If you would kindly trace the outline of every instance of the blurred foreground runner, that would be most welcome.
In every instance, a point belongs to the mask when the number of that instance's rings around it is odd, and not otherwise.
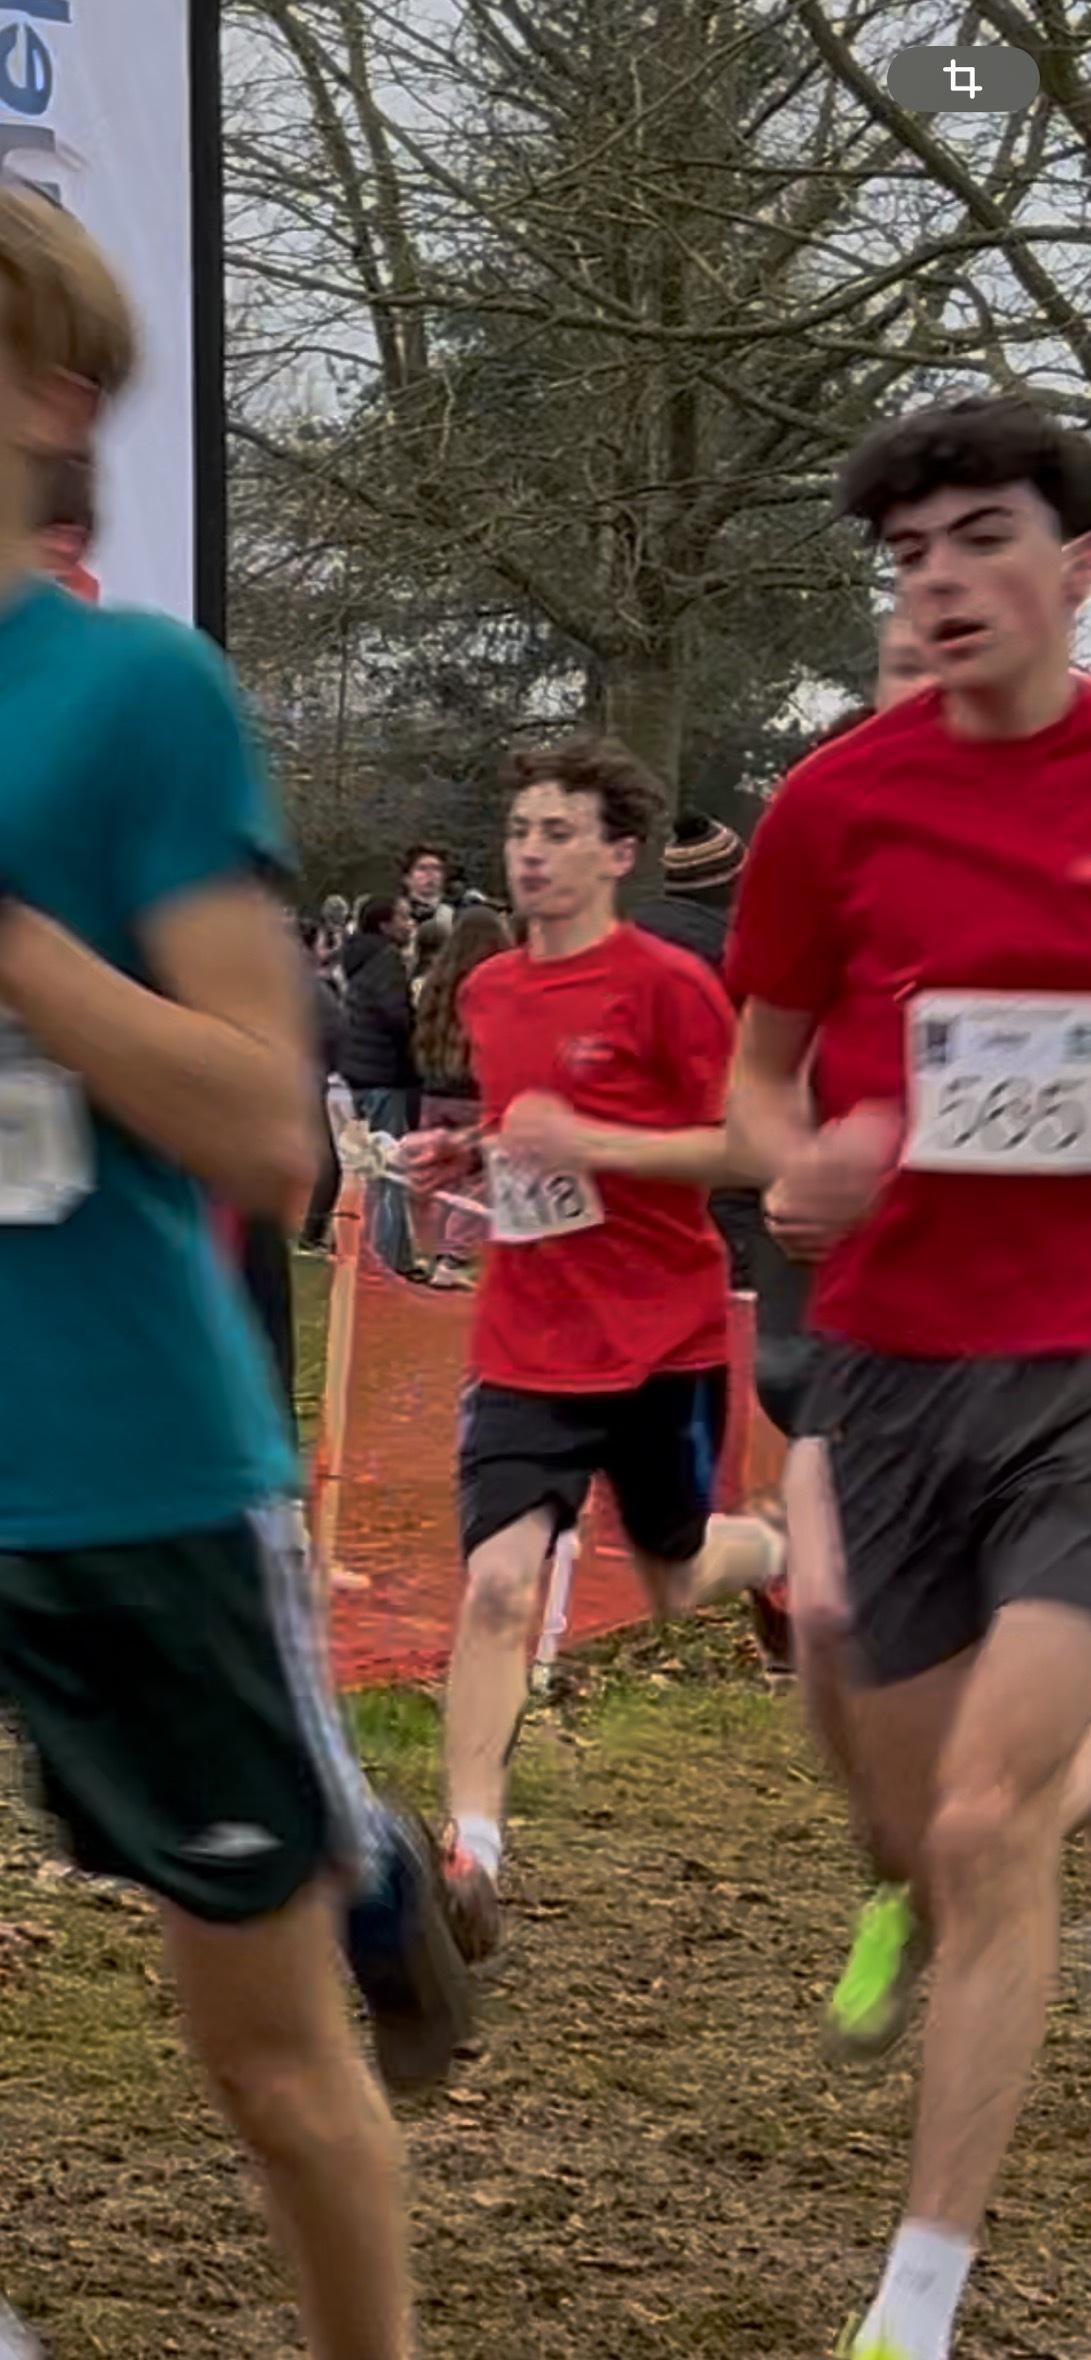
[[[733,1027],[723,984],[697,958],[617,920],[617,891],[657,821],[658,788],[629,753],[613,742],[580,738],[557,747],[517,752],[508,763],[507,882],[516,911],[529,922],[529,947],[495,957],[468,978],[459,1003],[482,1103],[491,1222],[460,1432],[461,1521],[469,1576],[448,1686],[446,1766],[450,1808],[447,1873],[467,1955],[482,1956],[496,1943],[505,1767],[526,1694],[527,1658],[543,1570],[559,1536],[576,1524],[596,1473],[607,1475],[654,1611],[669,1617],[773,1579],[784,1563],[781,1532],[762,1518],[712,1516],[727,1410],[728,1267],[693,1163],[722,1155],[722,1122]],[[467,1134],[434,1133],[402,1148],[403,1165],[425,1186],[467,1169]]]
[[[931,1928],[935,1962],[908,2207],[873,2305],[851,2345],[853,2360],[947,2360],[966,2274],[1040,2043],[1057,1953],[1059,1852],[1064,1831],[1086,1813],[1080,1752],[1091,1717],[1091,686],[1069,672],[1070,629],[1088,583],[1091,468],[1087,444],[1019,401],[977,401],[918,412],[877,432],[847,465],[841,504],[883,543],[938,685],[808,759],[788,780],[758,831],[742,892],[734,973],[745,1010],[734,1115],[774,1181],[767,1203],[778,1236],[821,1261],[813,1312],[822,1352],[790,1478],[793,1538],[841,1563],[859,1661],[853,1749],[868,1812]],[[799,1085],[813,1049],[814,1120]]]
[[[156,1894],[187,2024],[218,2098],[257,2162],[320,2360],[405,2360],[411,2342],[398,2148],[386,2107],[360,2063],[335,1959],[332,1871],[369,1883],[377,2046],[391,2078],[413,2078],[437,2023],[436,1878],[365,1790],[341,1738],[323,1682],[296,1513],[294,1456],[240,1291],[225,1281],[202,1190],[279,1219],[311,1179],[310,1080],[296,957],[260,875],[282,852],[223,664],[207,642],[158,618],[95,609],[35,574],[35,485],[47,460],[85,447],[98,401],[120,392],[131,371],[134,333],[124,299],[97,249],[72,219],[39,195],[0,189],[0,1317],[7,1346],[0,1383],[0,1689],[36,1745],[46,1794],[85,1869],[140,1881]]]

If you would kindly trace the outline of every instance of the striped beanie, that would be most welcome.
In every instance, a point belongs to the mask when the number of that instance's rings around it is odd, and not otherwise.
[[[662,857],[665,889],[670,896],[719,890],[737,884],[746,856],[746,847],[737,834],[725,824],[703,813],[691,811],[679,817]]]

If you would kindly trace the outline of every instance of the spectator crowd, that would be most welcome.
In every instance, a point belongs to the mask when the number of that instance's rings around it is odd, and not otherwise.
[[[313,971],[316,1040],[323,1097],[325,1154],[299,1243],[306,1253],[327,1253],[342,1171],[330,1106],[337,1103],[376,1138],[398,1141],[421,1126],[460,1128],[476,1120],[476,1094],[457,1011],[459,989],[472,968],[512,943],[506,916],[481,894],[455,884],[446,855],[433,845],[412,846],[394,897],[363,897],[353,907],[344,895],[329,895],[317,918],[300,919],[300,935]],[[464,1206],[412,1213],[403,1187],[380,1181],[371,1192],[371,1246],[396,1275],[445,1289],[470,1285],[482,1226]]]

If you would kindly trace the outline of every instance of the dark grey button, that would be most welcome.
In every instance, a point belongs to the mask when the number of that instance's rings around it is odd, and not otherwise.
[[[917,46],[901,50],[893,59],[887,77],[888,91],[898,104],[917,113],[1011,113],[1031,106],[1039,91],[1040,77],[1037,61],[1025,51],[1005,45],[991,44],[972,47]]]

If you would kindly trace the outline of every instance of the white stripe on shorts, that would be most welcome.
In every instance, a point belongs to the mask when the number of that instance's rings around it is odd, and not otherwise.
[[[257,1547],[271,1626],[285,1679],[296,1711],[301,1739],[323,1793],[330,1817],[335,1865],[347,1870],[361,1890],[374,1889],[381,1881],[390,1846],[388,1814],[368,1782],[349,1743],[330,1686],[316,1614],[309,1545],[302,1510],[292,1501],[279,1501],[251,1511],[247,1519]]]

